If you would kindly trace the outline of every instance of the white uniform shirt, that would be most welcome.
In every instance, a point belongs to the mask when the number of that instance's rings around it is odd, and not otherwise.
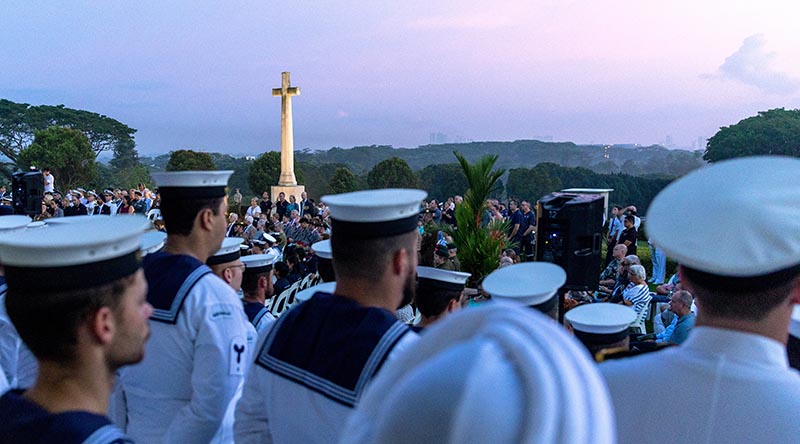
[[[264,443],[297,444],[336,443],[353,408],[323,395],[319,392],[275,374],[257,363],[251,365],[244,387],[244,392],[236,408],[235,439],[236,444],[260,444]],[[391,361],[416,342],[420,338],[414,333],[410,331],[400,337],[386,357],[386,362]],[[270,337],[260,336],[254,359],[258,360],[264,342]],[[335,393],[342,388],[329,381],[321,381]],[[283,317],[274,323],[269,333],[280,326]],[[365,380],[361,391],[369,381]],[[314,380],[315,375],[306,375]],[[407,328],[401,324],[396,323],[399,327]]]
[[[643,356],[607,362],[600,366],[614,403],[620,443],[654,444],[669,443],[785,443],[800,435],[800,422],[796,418],[800,405],[800,374],[789,367],[786,349],[783,344],[763,336],[741,332],[707,327],[695,327],[683,345]],[[653,392],[663,395],[653,399]]]
[[[0,287],[0,364],[8,385],[13,388],[28,388],[32,386],[38,374],[38,363],[32,353],[22,341],[8,316],[5,307],[6,287],[3,283]]]
[[[230,403],[243,379],[248,359],[246,347],[248,333],[247,320],[236,294],[229,285],[210,273],[200,278],[185,298],[174,324],[151,321],[151,337],[146,346],[145,359],[139,364],[126,368],[121,377],[127,411],[127,433],[134,441],[142,443],[208,443],[217,434]]]

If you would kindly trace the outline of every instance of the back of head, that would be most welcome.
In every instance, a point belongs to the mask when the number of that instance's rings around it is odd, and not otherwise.
[[[653,243],[681,264],[681,276],[690,286],[701,307],[701,315],[758,322],[776,308],[786,303],[800,273],[800,239],[794,233],[800,232],[800,189],[797,185],[797,178],[800,174],[800,159],[778,156],[756,156],[718,162],[690,173],[672,183],[656,196],[648,211],[648,232]],[[679,222],[687,213],[704,222],[698,225]]]
[[[345,444],[366,443],[390,444],[411,442],[460,443],[611,443],[616,440],[612,414],[587,414],[583,412],[611,412],[612,408],[604,382],[582,346],[551,320],[529,309],[498,303],[456,313],[430,328],[417,344],[414,351],[387,365],[373,382],[349,420],[339,443]]]
[[[205,209],[210,209],[214,215],[218,214],[220,206],[226,195],[225,188],[232,171],[180,171],[176,172],[153,173],[153,179],[159,186],[159,193],[161,197],[160,209],[169,235],[189,236],[192,232],[197,215]]]

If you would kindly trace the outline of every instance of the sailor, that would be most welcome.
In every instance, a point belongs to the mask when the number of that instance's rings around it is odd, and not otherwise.
[[[412,351],[396,361],[388,363],[366,391],[361,402],[350,417],[340,439],[339,444],[461,443],[488,444],[502,443],[611,444],[616,443],[611,402],[599,372],[579,343],[555,323],[536,311],[505,303],[492,303],[478,309],[469,309],[458,312],[427,329]]]
[[[525,262],[497,269],[488,275],[483,282],[483,290],[496,300],[506,301],[529,306],[555,319],[558,317],[558,289],[562,287],[566,281],[566,272],[558,265],[546,262]]]
[[[26,360],[27,364],[23,363],[23,367],[29,367],[33,371],[27,371],[33,375],[25,375],[26,384],[21,387],[28,388],[36,378],[37,366],[33,356],[21,340],[5,309],[5,301],[7,288],[4,278],[0,272],[0,369],[2,374],[0,380],[5,380],[5,384],[0,384],[0,393],[4,392],[7,387],[20,387],[18,379],[19,373],[20,359]],[[27,226],[31,221],[31,217],[20,215],[10,215],[0,217],[0,240],[12,238],[25,231]]]
[[[165,250],[145,257],[143,264],[149,285],[148,300],[154,307],[151,323],[154,338],[148,343],[146,358],[141,364],[126,369],[120,377],[127,404],[127,432],[137,442],[209,443],[220,428],[226,411],[245,373],[247,353],[247,320],[235,291],[215,275],[205,263],[209,256],[218,251],[225,236],[226,218],[225,188],[231,171],[186,171],[153,174],[153,179],[160,185],[161,209],[168,233]]]
[[[600,368],[606,379],[614,403],[620,442],[653,443],[664,441],[718,443],[784,443],[800,436],[800,423],[795,418],[800,406],[800,374],[789,367],[786,351],[787,334],[793,309],[800,301],[800,190],[796,181],[800,174],[800,159],[777,156],[764,156],[722,161],[694,171],[673,182],[656,196],[647,213],[647,230],[653,241],[678,262],[681,281],[694,295],[700,308],[695,326],[680,346],[641,356],[603,363]],[[686,214],[703,224],[686,224]],[[653,403],[652,393],[666,394]]]
[[[245,267],[241,259],[242,243],[242,239],[237,237],[225,237],[222,242],[220,249],[206,260],[206,265],[210,267],[213,273],[219,277],[229,285],[236,293],[240,293],[243,273]]]
[[[421,315],[419,324],[411,328],[418,332],[461,308],[466,281],[471,275],[470,273],[451,271],[425,266],[417,266],[417,284],[415,298],[416,305]]]
[[[245,267],[241,286],[243,293],[242,301],[245,313],[260,337],[266,330],[270,328],[275,320],[268,307],[266,301],[274,295],[273,280],[273,266],[278,258],[273,249],[267,254],[256,254],[243,257],[241,260]]]
[[[333,254],[332,256],[331,243],[329,239],[314,243],[312,246],[312,251],[317,258],[317,273],[323,282],[332,282],[336,280],[332,262]]]
[[[132,217],[109,220],[96,220],[43,228],[0,239],[0,251],[8,287],[6,305],[10,318],[39,363],[39,374],[33,386],[26,390],[11,390],[0,399],[0,443],[132,443],[106,416],[115,371],[121,367],[142,360],[149,332],[148,319],[153,310],[146,300],[147,284],[140,265],[139,252],[140,235],[150,225],[145,218]]]
[[[564,318],[572,329],[577,339],[581,341],[595,360],[599,362],[609,354],[629,352],[629,345],[628,326],[636,319],[636,313],[632,308],[620,304],[604,303],[591,303],[576,307],[566,312]]]
[[[417,239],[416,222],[419,205],[426,195],[425,191],[404,189],[383,189],[326,196],[321,199],[329,206],[333,225],[331,244],[337,281],[334,293],[317,292],[308,300],[295,305],[277,320],[256,351],[255,363],[250,369],[242,398],[237,406],[235,433],[237,444],[268,442],[283,443],[335,443],[347,417],[358,403],[369,382],[386,362],[390,361],[419,338],[394,317],[394,310],[409,303],[414,294],[417,259]]]

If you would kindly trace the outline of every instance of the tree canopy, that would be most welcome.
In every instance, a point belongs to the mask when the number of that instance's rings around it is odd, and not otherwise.
[[[208,170],[215,170],[216,168],[212,158],[208,153],[189,150],[178,150],[171,153],[170,158],[166,166],[166,171],[186,171],[193,170],[197,171]]]
[[[781,108],[760,112],[756,115],[742,120],[736,124],[721,128],[714,136],[709,139],[703,158],[708,161],[713,162],[731,158],[758,155],[783,155],[800,157],[800,110],[786,110]]]
[[[136,130],[112,118],[99,114],[87,111],[68,108],[63,105],[52,106],[48,105],[33,106],[25,103],[17,103],[3,99],[0,102],[0,152],[11,160],[16,161],[18,153],[33,141],[36,131],[46,129],[52,126],[57,126],[69,128],[81,131],[87,138],[95,156],[103,151],[116,150],[119,144],[126,144],[133,145],[133,138]]]
[[[357,191],[357,180],[355,175],[346,167],[338,167],[335,171],[331,179],[330,184],[331,192],[336,194]]]
[[[413,188],[417,186],[417,179],[406,161],[397,157],[392,157],[376,164],[368,174],[367,181],[371,189],[390,188]]]
[[[85,186],[94,180],[97,175],[98,171],[94,153],[87,137],[80,131],[72,129],[54,126],[44,130],[39,130],[35,132],[33,143],[19,152],[17,162],[21,169],[26,170],[32,166],[40,168],[50,168],[57,181],[56,186],[61,189],[73,189],[81,186]]]

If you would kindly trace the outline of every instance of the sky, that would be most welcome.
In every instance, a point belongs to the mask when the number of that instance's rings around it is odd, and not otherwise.
[[[292,99],[295,149],[323,149],[375,144],[410,148],[429,143],[432,132],[445,134],[448,141],[542,139],[580,143],[666,143],[668,136],[675,146],[691,148],[723,127],[770,108],[800,109],[800,33],[796,32],[800,2],[789,0],[710,0],[636,1],[556,0],[496,1],[448,0],[271,2],[267,1],[137,0],[72,1],[4,0],[0,5],[3,25],[0,29],[0,98],[32,104],[58,104],[108,115],[136,129],[137,147],[141,155],[157,155],[181,148],[251,155],[280,148],[280,98],[271,95],[271,89],[280,86],[281,72],[287,71],[302,94]]]

